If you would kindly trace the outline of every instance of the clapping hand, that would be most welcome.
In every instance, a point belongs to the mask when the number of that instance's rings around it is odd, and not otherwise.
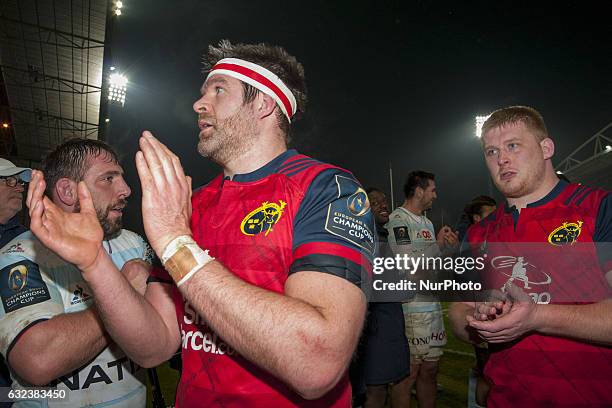
[[[466,316],[469,326],[473,327],[482,338],[488,342],[493,343],[500,343],[512,341],[536,329],[536,325],[538,310],[537,306],[529,295],[514,284],[510,283],[506,285],[506,294],[507,298],[499,309],[500,303],[482,303],[475,311],[477,318],[470,316]],[[492,321],[488,318],[492,316],[496,317]]]
[[[142,208],[143,222],[146,235],[151,246],[160,259],[166,247],[173,239],[181,235],[191,235],[190,222],[192,209],[191,204],[191,178],[185,175],[179,159],[164,145],[149,132],[145,131],[140,139],[140,150],[136,155],[136,164],[142,188]]]
[[[81,271],[85,271],[92,266],[103,251],[102,247],[103,231],[98,220],[90,192],[83,181],[78,183],[77,192],[80,205],[80,212],[67,212],[60,208],[44,195],[46,185],[42,172],[33,169],[32,178],[27,192],[26,202],[31,220],[30,229],[42,243],[66,261],[78,267]]]

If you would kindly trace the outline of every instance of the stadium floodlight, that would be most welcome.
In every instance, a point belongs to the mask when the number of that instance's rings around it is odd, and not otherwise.
[[[559,170],[558,171],[557,169],[556,174],[560,175],[564,173],[563,172]]]
[[[477,115],[475,118],[475,136],[479,138],[481,137],[481,135],[482,127],[485,122],[490,116],[491,115]]]
[[[2,122],[2,127],[6,129],[7,128],[9,127],[9,124],[5,122],[3,124]]]
[[[125,102],[125,98],[126,94],[128,79],[123,75],[119,73],[112,73],[109,77],[109,81],[108,98],[111,102],[115,102],[120,103],[122,107]]]
[[[114,5],[113,10],[114,14],[118,16],[122,14],[123,3],[119,0],[114,1]]]
[[[606,145],[605,148],[606,151],[608,152],[612,150],[612,146],[610,145]]]

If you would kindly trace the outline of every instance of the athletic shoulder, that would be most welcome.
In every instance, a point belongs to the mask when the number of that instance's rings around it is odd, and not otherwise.
[[[407,218],[407,214],[402,210],[398,207],[390,213],[388,223],[385,225],[391,225],[399,223],[405,223]]]
[[[592,187],[582,184],[572,183],[567,186],[562,197],[562,205],[575,207],[585,211],[591,211],[589,210],[597,211],[600,207],[601,203],[608,197],[610,196],[610,191],[597,187]]]
[[[297,153],[289,157],[276,169],[276,173],[285,176],[304,190],[312,189],[312,184],[316,183],[317,187],[326,186],[335,186],[340,182],[337,177],[343,177],[358,183],[353,174],[349,171],[333,164],[323,162],[308,156]]]

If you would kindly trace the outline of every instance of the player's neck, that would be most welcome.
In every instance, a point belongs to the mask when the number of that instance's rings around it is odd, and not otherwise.
[[[406,199],[402,205],[402,207],[414,214],[419,215],[423,215],[424,210],[419,204],[419,203],[414,200],[408,199]]]
[[[248,151],[226,163],[223,164],[224,174],[232,178],[237,174],[243,174],[250,173],[262,167],[287,150],[287,147],[284,138],[276,137],[262,137]]]
[[[527,206],[528,204],[536,202],[542,199],[552,191],[559,181],[558,177],[553,173],[551,174],[547,174],[542,181],[534,191],[528,194],[521,197],[515,198],[507,198],[508,204],[510,206],[514,206],[519,211]]]

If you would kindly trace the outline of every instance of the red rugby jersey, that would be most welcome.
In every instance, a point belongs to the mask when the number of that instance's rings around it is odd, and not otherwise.
[[[468,239],[475,254],[487,258],[483,279],[486,287],[499,289],[510,280],[539,303],[584,304],[612,297],[612,292],[605,278],[605,273],[612,269],[610,247],[597,248],[594,241],[610,241],[612,229],[611,197],[607,191],[560,182],[546,197],[518,212],[514,207],[502,206],[483,221],[468,229]],[[485,375],[494,383],[488,398],[488,405],[494,407],[612,407],[612,348],[556,337],[534,334],[530,334],[517,341],[500,345],[490,345],[491,356],[485,368]]]
[[[255,172],[236,176],[231,181],[221,175],[194,193],[192,200],[193,210],[191,225],[195,241],[237,276],[249,283],[282,294],[289,274],[299,271],[319,271],[335,275],[360,285],[365,271],[371,271],[371,258],[375,248],[373,220],[365,192],[350,172],[289,150]],[[173,293],[182,339],[182,373],[176,400],[177,407],[292,407],[296,406],[349,407],[351,402],[350,385],[346,374],[333,390],[320,399],[313,401],[304,400],[283,383],[241,356],[200,318],[174,287]],[[151,280],[168,281],[167,275],[158,275]]]

